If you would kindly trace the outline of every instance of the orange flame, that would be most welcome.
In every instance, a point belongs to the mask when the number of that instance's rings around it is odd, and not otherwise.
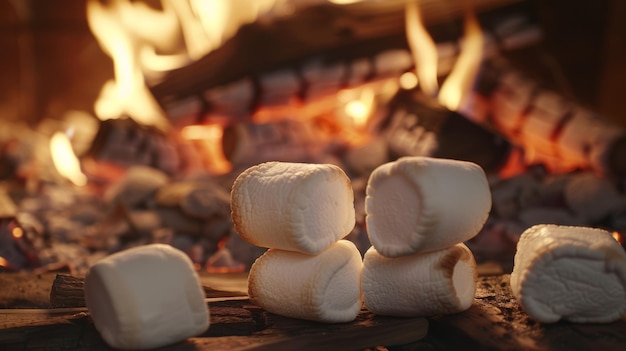
[[[8,267],[6,268],[10,267],[10,264],[9,263],[4,257],[0,256],[0,267]]]
[[[484,43],[484,37],[474,11],[468,10],[465,17],[464,35],[461,52],[451,72],[442,85],[439,91],[437,78],[438,68],[438,55],[436,45],[424,26],[417,1],[409,0],[406,6],[406,27],[408,43],[414,58],[419,86],[424,93],[430,96],[437,96],[440,103],[451,110],[458,110],[462,105],[465,95],[469,92],[478,72],[478,68],[481,61]]]
[[[223,126],[216,124],[212,124],[210,125],[193,125],[184,127],[181,131],[181,135],[184,139],[201,143],[203,150],[207,155],[210,163],[208,166],[213,173],[222,174],[229,172],[232,168],[232,164],[224,157],[224,153],[222,148]]]
[[[617,242],[621,244],[623,243],[623,239],[622,235],[618,231],[614,231],[613,233],[612,231],[612,236]]]
[[[469,92],[478,72],[479,65],[482,59],[482,54],[484,43],[484,38],[476,17],[473,11],[468,11],[465,18],[465,34],[463,39],[462,50],[450,74],[442,85],[438,98],[441,104],[451,110],[458,110],[463,102],[465,95]]]
[[[50,141],[50,149],[53,162],[56,169],[61,175],[76,185],[81,186],[85,185],[87,182],[87,177],[82,173],[80,163],[74,152],[70,141],[66,134],[62,132],[57,132],[52,137]]]
[[[436,45],[424,26],[417,1],[407,1],[406,14],[406,30],[408,43],[414,58],[417,76],[421,88],[424,93],[430,96],[435,96],[438,90],[437,71],[438,62]]]

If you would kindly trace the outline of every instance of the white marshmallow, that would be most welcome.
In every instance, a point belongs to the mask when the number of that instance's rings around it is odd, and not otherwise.
[[[468,309],[472,304],[476,289],[477,271],[473,254],[463,243],[442,250],[394,258],[384,257],[373,246],[364,255],[362,278],[362,291],[365,307],[375,314],[397,316],[431,316],[456,313]]]
[[[248,281],[248,292],[251,302],[270,312],[289,317],[331,323],[348,322],[354,320],[360,311],[362,303],[360,293],[360,276],[362,265],[360,253],[354,244],[346,240],[340,240],[318,255],[309,255],[301,253],[276,249],[270,249],[255,261],[250,271]]]
[[[385,256],[394,257],[416,253],[440,250],[470,239],[478,233],[487,219],[491,206],[491,195],[486,175],[480,166],[470,162],[424,157],[404,157],[392,162],[384,164],[373,171],[368,181],[365,206],[367,230],[370,241],[379,253]]]
[[[510,281],[512,292],[529,316],[540,322],[549,323],[565,320],[584,323],[593,322],[601,323],[614,321],[621,318],[626,312],[626,253],[617,241],[612,238],[609,232],[599,229],[584,227],[549,225],[532,226],[522,234],[518,243]]]
[[[351,232],[355,224],[354,196],[350,180],[341,168],[330,164],[314,164],[279,162],[267,162],[249,168],[239,175],[233,185],[231,193],[231,213],[236,230],[243,239],[254,245],[312,254],[317,254]]]
[[[159,347],[177,342],[206,331],[209,326],[209,311],[204,299],[205,295],[189,257],[179,250],[165,244],[153,244],[129,249],[106,257],[92,266],[85,279],[85,297],[87,306],[96,328],[102,337],[110,346],[120,349],[145,349]]]

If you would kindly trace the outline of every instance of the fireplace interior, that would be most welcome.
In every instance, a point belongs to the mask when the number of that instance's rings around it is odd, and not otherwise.
[[[481,231],[466,243],[478,262],[480,312],[493,307],[506,312],[496,324],[498,345],[482,340],[490,334],[485,331],[464,331],[471,323],[463,318],[430,320],[430,333],[403,340],[401,333],[366,344],[378,350],[405,343],[397,350],[447,350],[459,345],[441,340],[449,329],[485,349],[524,349],[529,345],[545,350],[565,349],[572,344],[538,345],[540,325],[526,318],[519,307],[506,309],[511,293],[505,291],[520,234],[537,223],[607,229],[622,246],[626,245],[626,109],[620,95],[626,86],[625,3],[615,0],[589,2],[516,0],[435,1],[371,0],[355,1],[307,0],[245,1],[90,0],[28,1],[0,0],[0,70],[0,270],[8,287],[45,280],[58,273],[52,307],[82,309],[85,301],[64,300],[96,261],[126,249],[154,243],[170,244],[186,253],[206,283],[213,286],[207,297],[242,296],[248,269],[265,250],[248,243],[239,237],[231,219],[230,192],[234,179],[247,168],[268,161],[334,164],[347,172],[354,190],[356,225],[347,237],[364,254],[370,246],[365,220],[365,195],[369,174],[379,166],[405,156],[424,156],[475,162],[486,172],[493,202],[489,216]],[[607,328],[606,347],[626,346],[624,318]],[[226,308],[246,309],[251,321],[240,322],[237,328],[260,330],[262,311],[230,301]],[[409,331],[413,321],[366,320],[354,328],[391,325]],[[13,308],[50,308],[45,304],[19,304],[7,289],[1,314]],[[18,327],[0,333],[0,345],[18,345]],[[263,322],[275,332],[292,322],[287,318]],[[555,343],[557,332],[568,333],[567,326],[557,326],[548,337]],[[214,336],[232,335],[221,330],[222,307]],[[528,323],[524,336],[512,331],[518,323]],[[337,350],[351,344],[330,338]],[[581,349],[592,344],[595,337],[590,333]],[[191,345],[197,349],[210,345],[197,340]],[[284,350],[302,344],[275,344]],[[294,322],[296,329],[316,328]],[[239,330],[246,337],[254,332]]]

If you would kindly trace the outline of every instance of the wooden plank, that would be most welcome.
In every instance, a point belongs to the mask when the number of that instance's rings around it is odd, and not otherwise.
[[[271,314],[251,304],[248,300],[210,303],[211,325],[208,331],[202,335],[171,346],[162,348],[162,350],[193,350],[208,349],[253,350],[339,350],[363,349],[383,345],[397,345],[417,341],[426,335],[428,322],[423,318],[400,318],[376,316],[364,309],[353,323],[327,324],[294,319]],[[84,312],[64,314],[36,313],[32,310],[25,313],[4,313],[0,311],[0,349],[28,349],[40,347],[49,350],[78,350],[107,349],[106,345],[97,333],[88,314]]]
[[[523,310],[512,295],[509,283],[509,275],[480,278],[473,306],[466,312],[454,315],[431,318],[428,339],[444,349],[509,350],[569,351],[576,350],[626,350],[626,319],[624,318],[614,323],[602,324],[591,324],[560,322],[552,324],[541,324],[531,319]]]
[[[323,349],[336,350],[364,349],[382,346],[402,345],[397,349],[408,350],[456,350],[460,349],[493,350],[536,350],[540,351],[581,350],[626,350],[626,319],[606,324],[581,324],[562,322],[551,324],[541,324],[530,319],[511,294],[508,274],[479,278],[477,291],[473,305],[469,310],[459,314],[427,318],[400,318],[376,316],[363,309],[355,322],[339,324],[325,324],[293,319],[272,314],[244,300],[210,302],[211,327],[205,334],[162,349],[171,351],[180,350],[222,349],[241,350],[316,350]],[[94,327],[88,314],[84,309],[79,310],[45,309],[36,313],[32,310],[21,310],[0,311],[0,349],[42,349],[89,350],[107,349]],[[234,277],[236,287],[245,279],[245,275]],[[28,280],[25,274],[19,277],[20,281]],[[7,288],[14,290],[9,283]]]

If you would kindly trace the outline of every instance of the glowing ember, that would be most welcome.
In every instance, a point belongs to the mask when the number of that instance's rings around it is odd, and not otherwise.
[[[21,238],[24,234],[24,233],[23,229],[19,227],[16,227],[12,229],[12,236],[17,239]]]
[[[87,177],[82,173],[79,160],[74,153],[70,140],[65,133],[57,132],[52,137],[50,141],[50,147],[52,159],[56,169],[61,175],[69,180],[76,185],[81,186],[85,185],[87,182]]]
[[[373,109],[374,101],[374,93],[372,89],[364,89],[354,94],[348,92],[342,92],[343,96],[349,96],[343,99],[347,100],[344,106],[344,113],[348,116],[353,127],[362,128],[366,125]],[[355,95],[351,98],[350,95]],[[341,95],[339,100],[342,100]]]
[[[10,267],[10,264],[9,263],[4,257],[0,256],[0,267],[8,267],[6,268]]]
[[[181,131],[181,135],[184,139],[198,142],[208,157],[210,163],[208,166],[211,171],[218,174],[223,174],[229,172],[232,168],[232,164],[225,158],[222,146],[223,128],[221,125],[215,124],[209,125],[194,125],[184,127]]]

